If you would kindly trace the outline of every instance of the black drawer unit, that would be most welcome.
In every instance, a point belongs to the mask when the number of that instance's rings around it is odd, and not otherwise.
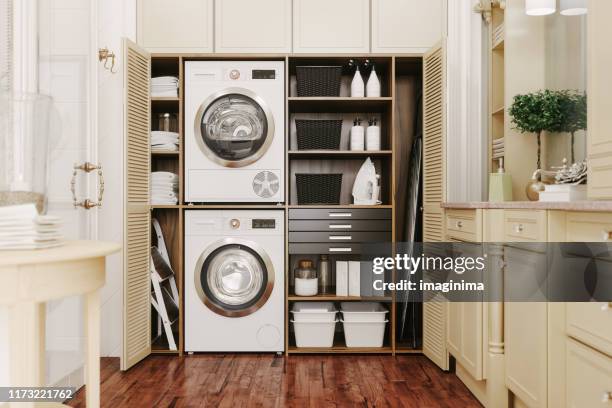
[[[388,208],[375,209],[365,208],[345,209],[335,208],[318,208],[314,209],[289,209],[289,220],[337,220],[375,220],[386,219],[391,220],[392,216],[392,210]]]
[[[351,209],[333,208],[315,208],[311,209],[289,209],[289,254],[324,254],[341,255],[362,254],[363,244],[384,243],[392,242],[392,228],[391,209],[385,208],[378,209],[360,208]]]

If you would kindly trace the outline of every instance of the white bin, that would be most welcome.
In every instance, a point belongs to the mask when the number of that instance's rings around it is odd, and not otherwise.
[[[386,315],[388,311],[383,305],[377,302],[341,302],[341,309],[343,321],[348,322],[384,322],[386,319]]]
[[[312,322],[335,322],[337,310],[332,302],[296,302],[293,306],[291,312],[293,315],[293,320],[297,322],[303,322],[307,321]]]
[[[343,321],[343,326],[346,346],[350,348],[359,347],[382,347],[383,345],[385,330],[388,320],[380,322],[351,322]]]
[[[325,347],[327,348],[332,347],[333,343],[336,321],[329,322],[303,321],[300,322],[292,320],[294,326],[296,343],[296,347]]]

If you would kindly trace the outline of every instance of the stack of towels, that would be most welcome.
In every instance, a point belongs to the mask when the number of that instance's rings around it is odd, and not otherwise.
[[[178,175],[170,172],[158,171],[151,173],[151,204],[156,205],[176,205],[178,202]]]
[[[0,250],[18,250],[39,249],[56,247],[62,245],[63,241],[63,237],[60,231],[62,225],[59,217],[46,215],[42,216],[38,214],[35,204],[25,204],[19,205],[0,207]]]
[[[156,97],[178,97],[178,89],[179,81],[177,77],[171,76],[163,76],[159,77],[155,77],[151,79],[151,96]]]
[[[177,132],[161,131],[151,131],[151,150],[155,152],[156,151],[178,151],[179,136]]]
[[[505,146],[504,137],[496,139],[493,139],[492,144],[492,157],[493,159],[497,159],[505,156]]]

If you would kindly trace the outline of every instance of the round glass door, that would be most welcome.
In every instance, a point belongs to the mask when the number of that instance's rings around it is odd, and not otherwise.
[[[218,164],[228,167],[242,167],[257,161],[267,150],[274,135],[274,123],[271,113],[261,98],[249,90],[238,88],[231,88],[213,95],[204,102],[196,115],[195,132],[198,143],[205,155]]]
[[[271,293],[273,287],[274,273],[270,259],[256,243],[235,239],[226,239],[214,245],[202,255],[196,267],[195,280],[196,289],[201,299],[208,308],[220,315],[231,317],[241,317],[253,313],[263,306]]]

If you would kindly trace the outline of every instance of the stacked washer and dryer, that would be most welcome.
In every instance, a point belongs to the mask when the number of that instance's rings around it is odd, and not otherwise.
[[[185,69],[185,199],[187,203],[245,204],[250,203],[280,203],[284,202],[285,144],[284,126],[285,70],[284,61],[186,61]],[[185,351],[192,352],[284,351],[284,214],[283,210],[247,209],[217,210],[186,210],[185,218]]]

